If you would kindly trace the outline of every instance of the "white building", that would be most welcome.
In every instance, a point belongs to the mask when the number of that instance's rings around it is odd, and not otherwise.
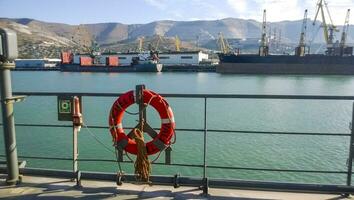
[[[192,51],[188,52],[164,52],[159,54],[160,62],[161,64],[168,65],[197,65],[201,63],[203,61],[208,60],[208,54],[201,51]],[[119,61],[120,65],[130,65],[133,57],[143,57],[147,58],[149,56],[149,52],[141,54],[137,53],[119,53],[118,55],[119,57]]]
[[[205,53],[201,51],[192,51],[188,52],[168,52],[159,54],[160,62],[161,64],[168,65],[198,65],[203,61],[208,60],[209,56]]]

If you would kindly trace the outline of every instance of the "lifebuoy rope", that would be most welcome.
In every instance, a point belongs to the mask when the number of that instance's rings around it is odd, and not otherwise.
[[[115,147],[115,151],[113,151],[98,138],[88,127],[84,122],[83,124],[84,128],[86,129],[93,138],[107,150],[112,153],[116,155],[118,168],[119,168],[119,172],[122,173],[123,173],[122,170],[120,162],[119,162],[117,149]]]
[[[158,160],[163,150],[161,148],[157,157],[151,162],[149,161],[147,151],[146,145],[144,139],[144,123],[142,121],[140,129],[135,129],[131,137],[135,142],[137,146],[137,150],[136,154],[137,156],[136,160],[134,164],[136,178],[141,181],[149,182],[149,177],[151,173],[151,164]],[[110,111],[109,117],[110,119],[111,125],[109,128],[113,133],[113,137],[114,145],[116,149],[116,156],[118,162],[118,157],[117,153],[118,149],[119,133],[118,129],[122,129],[122,123],[116,124],[115,120],[115,116],[113,114],[115,107],[113,106]],[[145,110],[151,103],[156,97],[161,97],[160,95],[153,93],[148,102],[144,104],[144,107],[136,113],[133,113],[126,110],[127,108],[123,109],[123,108],[118,100],[115,104],[122,113],[123,112],[127,113],[131,115],[137,115]],[[172,112],[171,108],[163,98],[160,98],[159,101],[163,106],[167,112],[166,112],[168,118],[160,120],[163,124],[168,123],[174,123],[174,119],[169,112]],[[174,137],[173,141],[169,141],[165,148],[169,147],[176,142],[175,128],[173,125],[172,130]],[[124,151],[126,156],[132,161],[133,161],[129,156],[125,148],[121,149]],[[134,102],[136,101],[135,92],[133,92],[134,98]]]

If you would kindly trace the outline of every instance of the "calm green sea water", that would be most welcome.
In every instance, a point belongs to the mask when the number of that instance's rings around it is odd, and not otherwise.
[[[199,93],[222,94],[286,94],[325,95],[354,95],[354,78],[347,76],[266,76],[222,75],[214,73],[134,73],[115,74],[93,73],[29,72],[13,72],[13,88],[14,92],[41,91],[74,92],[114,92],[121,93],[135,88],[136,84],[144,84],[149,88],[159,93]],[[208,132],[208,146],[207,161],[209,165],[218,166],[250,167],[288,169],[346,171],[346,162],[348,155],[349,137],[329,136],[260,135],[241,133],[216,133]],[[347,101],[289,100],[209,99],[207,110],[208,116],[207,125],[209,129],[227,129],[238,130],[315,132],[336,133],[350,133],[348,126],[351,120],[352,102]],[[16,127],[19,156],[47,156],[70,157],[72,149],[71,128],[42,128]],[[257,171],[208,169],[209,177],[278,181],[330,183],[345,184],[345,174],[320,174],[267,172]],[[25,102],[16,104],[15,111],[17,123],[59,124],[71,124],[57,121],[56,97],[28,97]],[[177,142],[173,147],[173,163],[184,164],[202,164],[203,132],[189,132],[177,131]],[[179,99],[169,98],[168,100],[174,110],[177,128],[203,128],[203,99]],[[108,112],[115,98],[104,98],[84,97],[84,119],[86,124],[107,126]],[[80,158],[115,159],[114,155],[105,149],[83,128],[79,136]],[[172,175],[180,172],[183,176],[201,176],[203,169],[153,165],[153,175]],[[72,162],[28,159],[28,167],[70,169]],[[80,170],[116,172],[117,164],[109,162],[80,162]],[[109,130],[99,129],[90,130],[108,146],[112,145]],[[159,119],[156,112],[150,108],[148,112],[149,123],[154,127],[159,127]],[[135,126],[136,117],[127,115],[124,119],[124,126]],[[132,164],[123,164],[123,170],[133,173]],[[0,153],[4,155],[3,137],[0,137]],[[129,111],[136,111],[138,107],[132,107]],[[161,156],[159,161],[163,162],[165,157]]]

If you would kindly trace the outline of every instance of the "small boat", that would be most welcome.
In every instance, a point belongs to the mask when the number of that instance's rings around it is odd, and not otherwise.
[[[138,72],[161,72],[163,68],[163,65],[159,63],[158,51],[150,51],[150,53],[149,55],[145,54],[141,54],[137,57],[134,57],[132,60],[132,64],[131,64],[135,69]]]

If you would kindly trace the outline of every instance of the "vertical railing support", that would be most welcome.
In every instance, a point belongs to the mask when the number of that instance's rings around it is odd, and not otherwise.
[[[352,118],[352,119],[350,127],[351,131],[350,141],[349,152],[348,163],[347,180],[347,186],[351,186],[352,172],[352,165],[354,153],[353,151],[354,149],[354,126],[354,105],[353,103]]]
[[[143,130],[144,123],[146,123],[146,111],[143,98],[143,92],[146,87],[144,86],[146,85],[137,85],[136,88],[136,103],[138,104],[139,108],[139,129]]]
[[[165,151],[165,164],[167,165],[171,165],[171,156],[172,148],[171,147],[167,147]]]
[[[83,124],[80,101],[79,97],[75,96],[73,98],[73,113],[72,117],[73,121],[73,172],[75,176],[76,182],[76,186],[80,187],[81,185],[81,172],[79,171],[78,160],[79,153],[78,146],[78,134],[80,131]]]
[[[353,103],[352,119],[350,127],[351,132],[350,136],[349,153],[348,164],[347,181],[347,186],[351,186],[352,182],[352,178],[353,164],[353,159],[354,153],[353,155],[354,145],[354,126],[354,105]]]
[[[11,74],[10,69],[16,67],[14,63],[0,63],[0,78],[1,96],[2,114],[4,135],[5,149],[6,153],[7,169],[8,176],[5,182],[10,185],[15,185],[20,181],[19,177],[19,173],[18,160],[16,138],[14,120],[14,112],[13,108],[14,98],[12,94]]]
[[[202,187],[203,191],[203,195],[207,196],[208,195],[208,191],[209,183],[207,176],[207,97],[205,97],[204,100],[204,136],[203,159],[203,185]]]
[[[354,126],[353,128],[354,122],[354,105],[353,103],[352,115],[352,119],[350,125],[351,134],[350,136],[349,153],[348,159],[347,162],[347,168],[348,166],[347,175],[347,179],[346,184],[347,186],[351,186],[352,174],[352,168],[354,152],[353,153],[354,147]],[[344,196],[348,197],[349,195],[349,193],[345,193]]]
[[[123,150],[121,149],[117,149],[118,153],[118,160],[119,162],[123,162],[124,160],[123,154]]]
[[[74,180],[76,180],[76,184],[77,186],[81,186],[80,175],[79,169],[78,166],[78,134],[78,128],[75,126],[73,126],[73,172],[75,177]]]

